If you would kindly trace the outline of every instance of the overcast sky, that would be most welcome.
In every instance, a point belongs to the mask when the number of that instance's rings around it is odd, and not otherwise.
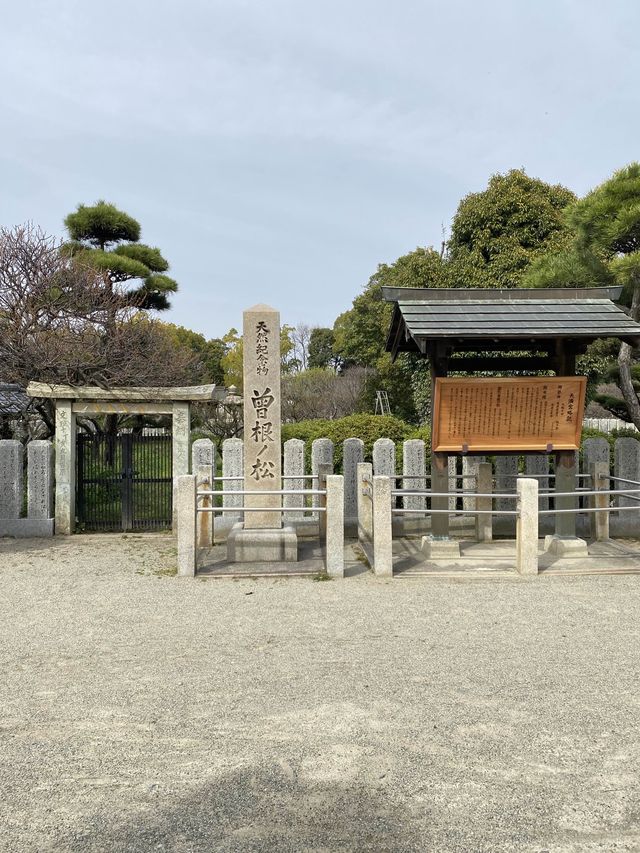
[[[581,195],[627,163],[640,157],[639,60],[640,3],[620,0],[438,0],[321,0],[126,0],[54,0],[3,2],[0,23],[1,112],[0,155],[0,224],[11,225],[31,220],[62,237],[64,216],[78,205],[105,198],[139,219],[143,240],[162,249],[181,288],[164,318],[214,337],[241,325],[241,309],[263,301],[280,309],[285,322],[331,325],[382,262],[390,262],[419,245],[438,245],[462,195],[483,189],[492,173],[523,166],[531,176],[563,183]]]

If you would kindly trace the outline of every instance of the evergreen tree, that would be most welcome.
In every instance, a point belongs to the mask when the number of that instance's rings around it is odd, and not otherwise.
[[[65,225],[71,239],[63,247],[64,252],[88,263],[103,274],[106,288],[111,292],[116,284],[138,283],[125,291],[126,300],[140,309],[165,310],[170,307],[168,294],[177,291],[178,285],[174,280],[165,274],[170,266],[158,249],[140,243],[140,225],[135,219],[105,201],[101,200],[92,206],[79,205],[76,211],[65,218]]]

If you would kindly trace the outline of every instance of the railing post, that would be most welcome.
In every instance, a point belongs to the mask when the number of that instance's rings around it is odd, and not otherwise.
[[[516,528],[516,569],[521,574],[538,574],[538,481],[530,478],[519,478],[516,483],[518,512]]]
[[[593,538],[597,541],[605,541],[609,539],[609,495],[593,495],[590,504],[592,509],[597,510],[591,513],[592,531]],[[608,462],[596,462],[591,464],[589,472],[591,477],[592,490],[597,491],[605,491],[609,490],[609,466]]]
[[[176,479],[176,512],[177,532],[178,576],[195,576],[197,563],[196,534],[196,517],[197,513],[196,486],[196,475],[179,475]]]
[[[326,541],[327,531],[327,494],[318,496],[318,505],[325,510],[318,512],[319,536],[321,542]],[[321,463],[317,464],[317,490],[326,490],[328,477],[332,475],[333,465],[329,463]]]
[[[476,491],[481,494],[491,494],[493,491],[493,480],[492,467],[491,463],[483,462],[477,466]],[[493,516],[489,514],[476,515],[476,537],[479,542],[492,542],[492,522]],[[493,501],[491,497],[481,498],[479,497],[475,499],[475,510],[490,511],[493,509]]]
[[[375,575],[392,577],[393,573],[392,546],[392,527],[391,478],[384,476],[373,476],[373,570]]]
[[[325,570],[330,577],[344,577],[344,479],[342,475],[328,474],[326,478],[326,511],[319,514],[325,516]]]
[[[358,526],[358,538],[359,542],[365,541],[371,543],[373,539],[373,517],[372,494],[372,481],[373,473],[371,463],[357,463],[357,504]]]

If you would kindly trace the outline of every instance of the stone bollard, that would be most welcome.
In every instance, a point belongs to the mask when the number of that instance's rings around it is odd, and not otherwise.
[[[311,459],[312,475],[317,478],[320,465],[329,465],[331,469],[329,473],[333,473],[334,459],[334,446],[331,440],[327,438],[316,439],[312,442]],[[319,497],[314,495],[312,502],[312,507],[317,507],[321,503]],[[312,480],[313,488],[320,488],[318,479]],[[316,520],[320,520],[318,516],[323,514],[316,512],[312,514]]]
[[[343,448],[343,467],[345,498],[345,528],[348,535],[357,536],[357,497],[356,478],[357,464],[364,461],[364,442],[358,438],[349,438],[344,441]]]
[[[520,478],[516,484],[518,514],[516,528],[516,568],[519,574],[538,574],[538,484],[536,480],[528,478]]]
[[[640,488],[633,483],[640,481],[640,442],[633,438],[623,437],[615,440],[614,455],[614,476],[628,480],[621,482],[615,482],[616,490]],[[627,535],[637,537],[640,533],[640,504],[636,501],[623,496],[615,498],[618,507],[635,507],[638,511],[628,510],[618,513],[617,525],[618,535]]]
[[[609,539],[609,518],[610,496],[606,494],[592,496],[589,504],[591,509],[598,510],[591,513],[591,529],[592,537],[597,541],[605,541]],[[610,487],[609,472],[609,466],[608,462],[596,462],[591,464],[589,472],[590,473],[591,489],[595,491],[608,491]]]
[[[479,465],[486,461],[484,456],[470,456],[466,455],[462,457],[462,484],[463,490],[476,491],[481,491],[478,487],[478,475]],[[468,511],[476,509],[476,499],[471,496],[463,497],[462,503],[464,510]]]
[[[223,440],[222,451],[222,472],[223,478],[232,477],[243,477],[244,471],[244,464],[243,441],[237,437]],[[234,495],[234,492],[243,491],[243,479],[227,481],[223,479],[223,507],[225,511],[223,515],[225,519],[236,521],[242,520],[243,513],[235,508],[243,506],[243,495]]]
[[[304,490],[304,456],[305,442],[299,439],[289,439],[284,445],[283,490]],[[284,517],[285,521],[296,521],[304,519],[304,511],[305,495],[283,495]]]
[[[322,514],[326,516],[325,558],[325,570],[330,577],[344,577],[344,476],[331,474],[326,477],[326,511]]]
[[[372,491],[372,481],[373,473],[371,464],[362,462],[357,464],[357,502],[358,524],[358,539],[360,543],[365,542],[370,544],[373,540],[373,514]]]
[[[176,487],[177,505],[176,509],[177,527],[178,576],[195,576],[197,564],[196,531],[196,520],[197,516],[196,501],[196,474],[177,476],[176,481]]]
[[[214,480],[216,469],[216,449],[214,443],[209,439],[197,439],[192,446],[192,470],[196,477],[198,491],[212,491],[214,487]],[[210,547],[213,543],[214,535],[214,512],[203,512],[198,514],[198,547]],[[205,495],[199,499],[198,506],[203,509],[214,507],[213,496]]]
[[[22,513],[23,493],[23,448],[21,442],[14,440],[0,440],[0,519],[18,519]]]
[[[53,446],[50,441],[42,440],[33,440],[27,446],[27,515],[28,519],[49,520],[53,518],[53,489],[54,485],[53,476]]]
[[[539,484],[539,490],[549,491],[551,481],[547,476],[549,473],[549,456],[540,454],[538,455],[527,455],[525,458],[525,476],[532,475],[540,475],[540,478],[534,476],[533,478],[538,480]],[[549,498],[545,496],[539,498],[539,510],[549,510]]]
[[[496,491],[501,494],[514,492],[518,473],[518,456],[515,455],[497,456],[495,463],[495,471]],[[504,498],[498,498],[495,502],[495,507],[497,511],[513,509],[513,500]]]
[[[373,476],[373,571],[376,576],[393,577],[392,535],[391,478],[383,476]]]
[[[489,513],[493,508],[493,501],[492,497],[479,497],[475,499],[476,509],[484,511],[482,514],[476,516],[476,537],[479,542],[491,542],[493,526],[492,523],[493,516]],[[478,465],[477,481],[477,492],[481,494],[486,494],[490,495],[493,491],[493,477],[491,463],[483,462]]]
[[[381,475],[395,478],[396,472],[396,447],[394,442],[388,438],[381,438],[374,441],[372,454],[373,462],[373,473],[376,475]]]

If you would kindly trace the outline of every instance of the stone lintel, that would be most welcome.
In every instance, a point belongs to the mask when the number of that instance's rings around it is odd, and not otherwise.
[[[74,402],[72,405],[72,411],[77,414],[82,415],[111,414],[136,414],[159,415],[173,415],[173,408],[171,402],[159,402],[155,403],[149,402],[114,402],[103,400],[104,401],[86,402]]]
[[[455,559],[460,557],[460,547],[458,541],[446,538],[440,539],[435,539],[430,536],[423,536],[421,543],[421,549],[429,559]]]
[[[27,387],[27,394],[32,397],[74,400],[155,402],[160,401],[181,401],[185,402],[210,401],[226,395],[226,389],[217,389],[215,385],[188,386],[170,387],[136,387],[105,389],[93,386],[75,386],[30,382]]]

